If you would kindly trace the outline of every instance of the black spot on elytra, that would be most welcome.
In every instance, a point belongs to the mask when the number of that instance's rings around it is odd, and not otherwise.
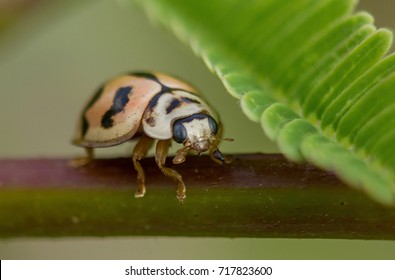
[[[205,119],[209,117],[211,117],[206,114],[202,113],[198,113],[191,115],[187,117],[186,117],[176,120],[176,122],[183,123],[188,123],[196,119],[196,120],[200,120]]]
[[[88,130],[89,126],[88,122],[85,115],[87,110],[99,99],[103,91],[104,87],[105,86],[101,86],[95,93],[92,98],[85,107],[82,114],[83,115],[82,120],[82,128],[81,126],[82,132],[82,137],[84,137]]]
[[[165,94],[161,92],[157,94],[150,100],[150,101],[147,107],[147,109],[152,110],[155,108],[158,102],[158,101],[162,94]]]
[[[156,124],[155,118],[151,117],[149,117],[145,119],[145,121],[150,127],[154,127]]]
[[[113,103],[111,107],[103,116],[101,122],[102,127],[105,128],[111,128],[113,125],[113,121],[112,117],[119,113],[124,111],[124,108],[129,101],[129,99],[128,94],[132,91],[132,87],[128,86],[129,87],[123,87],[118,89],[113,100]]]
[[[167,92],[171,92],[172,89],[171,89],[162,83],[154,74],[146,72],[133,72],[129,74],[133,76],[145,78],[153,81],[157,83],[161,86],[161,88],[160,92],[158,92],[159,94]]]
[[[153,74],[152,73],[144,72],[133,72],[131,73],[130,74],[130,75],[138,77],[142,77],[156,82],[162,85],[158,78]]]
[[[173,99],[172,100],[169,105],[166,109],[166,114],[169,114],[170,113],[179,106],[180,106],[181,102],[181,101],[175,98]]]
[[[187,97],[181,97],[182,100],[187,103],[195,103],[199,104],[202,103],[197,100],[192,99]]]

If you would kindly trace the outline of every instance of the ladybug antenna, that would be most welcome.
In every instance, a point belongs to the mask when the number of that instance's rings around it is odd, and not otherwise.
[[[219,141],[224,141],[231,142],[235,140],[232,138],[220,138],[214,137],[214,140]]]

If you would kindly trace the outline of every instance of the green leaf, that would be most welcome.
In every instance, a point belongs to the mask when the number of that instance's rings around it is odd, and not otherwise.
[[[154,21],[158,21],[170,29],[183,41],[191,46],[193,50],[221,80],[228,91],[235,97],[241,100],[241,108],[250,119],[261,123],[263,129],[270,138],[277,141],[280,148],[289,159],[296,161],[307,160],[324,169],[332,171],[352,187],[363,191],[379,202],[388,205],[395,205],[395,131],[391,130],[395,123],[395,55],[385,56],[392,43],[392,33],[385,29],[377,29],[373,24],[373,18],[366,12],[354,12],[356,0],[290,0],[286,1],[270,0],[263,1],[211,0],[190,1],[178,0],[137,0]]]

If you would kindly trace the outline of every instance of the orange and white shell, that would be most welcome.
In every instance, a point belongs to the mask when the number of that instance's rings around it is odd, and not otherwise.
[[[170,139],[174,136],[172,126],[175,121],[195,114],[204,113],[218,120],[214,112],[192,86],[175,78],[159,73],[143,73],[137,72],[114,78],[108,82],[97,91],[84,108],[77,127],[76,135],[73,141],[75,145],[86,147],[106,147],[116,145],[143,134],[155,139]]]

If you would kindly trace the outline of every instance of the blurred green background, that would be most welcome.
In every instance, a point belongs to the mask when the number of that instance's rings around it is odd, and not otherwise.
[[[190,49],[182,44],[163,28],[153,26],[142,12],[131,5],[129,0],[112,1],[104,0],[65,1],[23,0],[0,0],[0,116],[2,120],[0,158],[63,157],[72,157],[83,154],[82,150],[70,144],[77,118],[84,103],[98,85],[107,79],[124,72],[139,70],[152,70],[170,73],[183,78],[199,88],[219,113],[225,126],[225,137],[236,138],[232,143],[224,142],[221,147],[224,153],[247,152],[278,152],[277,146],[265,137],[259,125],[251,122],[242,114],[237,100],[228,95],[219,80],[207,70],[202,61],[194,56]],[[282,239],[171,238],[161,237],[108,238],[80,238],[12,239],[0,240],[0,259],[19,258],[90,258],[94,259],[123,258],[140,259],[183,258],[195,259],[204,258],[270,258],[275,259],[314,258],[395,258],[395,241],[304,240]],[[395,1],[381,1],[365,0],[360,2],[358,10],[366,10],[375,15],[377,26],[395,27],[395,19],[392,12],[395,5]],[[97,151],[99,156],[127,156],[131,154],[131,144]],[[11,213],[10,218],[18,213]]]

